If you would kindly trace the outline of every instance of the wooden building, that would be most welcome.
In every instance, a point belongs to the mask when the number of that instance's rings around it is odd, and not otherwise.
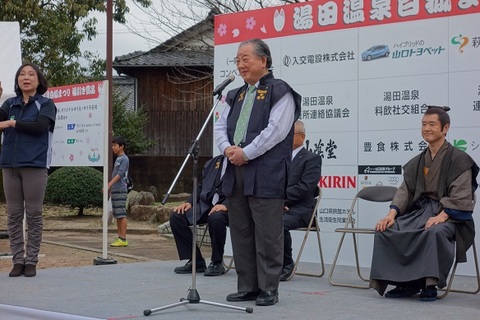
[[[139,129],[144,131],[147,137],[156,141],[157,145],[149,150],[145,155],[129,155],[131,162],[130,171],[135,182],[135,189],[145,190],[154,185],[160,193],[167,190],[181,166],[193,141],[198,135],[205,121],[209,121],[198,143],[199,169],[200,174],[206,160],[210,159],[214,152],[213,133],[213,119],[206,119],[214,105],[213,88],[213,22],[214,12],[211,12],[206,19],[147,52],[135,52],[114,58],[113,67],[119,75],[126,75],[135,79],[135,105],[145,110],[148,116],[147,126]],[[189,165],[175,187],[175,192],[191,192],[191,169]]]

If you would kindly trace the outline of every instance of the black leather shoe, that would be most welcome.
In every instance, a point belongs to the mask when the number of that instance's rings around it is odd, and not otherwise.
[[[412,296],[420,292],[420,289],[417,287],[405,287],[397,286],[397,287],[387,292],[385,295],[386,298],[404,298]]]
[[[437,291],[436,287],[432,285],[433,286],[428,286],[421,291],[420,296],[420,300],[423,301],[433,301],[437,300]]]
[[[282,272],[280,279],[280,281],[287,281],[290,276],[292,275],[294,267],[294,263],[287,265],[283,267]]]
[[[234,293],[227,295],[226,300],[232,302],[250,301],[257,300],[258,295],[259,297],[260,292],[236,292],[238,293]]]
[[[24,274],[25,267],[24,264],[14,264],[14,266],[10,272],[9,275],[9,277],[16,277],[20,276]]]
[[[36,274],[36,265],[30,264],[26,264],[25,267],[24,272],[24,276],[27,277],[34,277]]]
[[[205,270],[204,275],[205,276],[219,276],[225,273],[225,269],[223,263],[224,262],[217,263],[211,262],[207,269]]]
[[[192,273],[192,262],[193,261],[189,260],[188,261],[184,266],[178,267],[174,269],[174,272],[180,274],[187,274]],[[206,265],[205,260],[201,260],[203,261],[197,262],[196,267],[196,271],[199,272],[204,272],[206,268]]]
[[[276,304],[279,301],[278,296],[278,290],[274,290],[272,291],[262,291],[259,295],[256,300],[256,305],[261,306],[268,306]]]

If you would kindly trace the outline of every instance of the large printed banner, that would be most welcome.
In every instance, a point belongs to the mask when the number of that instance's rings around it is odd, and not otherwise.
[[[50,88],[45,94],[45,96],[53,99],[58,109],[53,140],[53,153],[52,166],[103,166],[106,159],[104,142],[105,126],[105,112],[107,112],[108,98],[107,94],[108,88],[106,81],[95,82]]]
[[[244,83],[236,69],[235,58],[239,42],[257,37],[267,41],[272,53],[274,75],[287,81],[303,97],[301,118],[307,129],[306,147],[323,158],[322,177],[318,185],[324,190],[318,217],[321,227],[327,263],[331,262],[338,243],[338,235],[333,232],[335,228],[343,226],[352,199],[360,188],[373,185],[388,185],[399,186],[402,181],[402,165],[427,147],[420,134],[421,118],[428,105],[450,105],[451,128],[447,138],[452,144],[468,153],[480,164],[480,6],[478,0],[353,0],[349,1],[314,1],[218,16],[215,20],[215,82],[219,83],[232,74],[237,78],[225,92]],[[361,203],[355,216],[360,227],[372,227],[379,218],[386,215],[389,206],[385,203],[379,210]],[[368,267],[371,259],[372,237],[361,238],[362,264]],[[352,259],[340,257],[340,263],[353,264]],[[224,102],[219,104],[218,115],[225,106]]]
[[[21,65],[21,51],[20,30],[18,22],[0,22],[0,80],[2,84],[3,92],[2,96],[0,98],[0,105],[8,98],[15,96],[14,89],[14,79],[16,71]]]

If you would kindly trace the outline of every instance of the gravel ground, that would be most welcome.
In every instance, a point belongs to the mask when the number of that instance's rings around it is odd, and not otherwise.
[[[98,208],[86,209],[83,216],[78,216],[76,211],[66,207],[44,206],[44,226],[43,241],[40,252],[40,257],[37,269],[65,267],[92,266],[95,258],[103,256],[102,245],[102,211]],[[129,248],[108,248],[109,258],[113,258],[119,263],[131,263],[149,260],[178,260],[175,244],[172,238],[159,235],[157,231],[157,224],[141,221],[128,220],[128,232]],[[0,272],[9,272],[12,267],[8,239],[0,239]],[[0,231],[6,231],[6,214],[5,203],[0,203]],[[114,240],[116,233],[115,225],[110,225],[108,232],[108,243]],[[202,249],[208,251],[209,247]]]

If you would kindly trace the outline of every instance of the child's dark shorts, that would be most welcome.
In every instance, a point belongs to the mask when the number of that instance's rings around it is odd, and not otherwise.
[[[113,215],[114,219],[125,218],[127,214],[126,209],[127,191],[124,192],[120,191],[112,191],[111,197],[112,203]]]

